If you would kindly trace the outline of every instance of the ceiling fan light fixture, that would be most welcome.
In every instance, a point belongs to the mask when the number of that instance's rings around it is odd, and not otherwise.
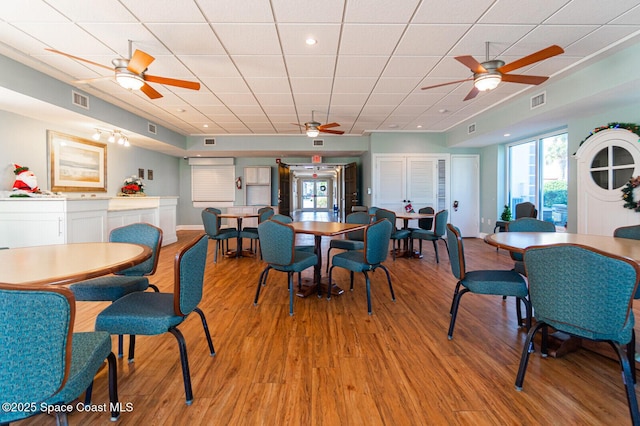
[[[316,137],[319,135],[319,131],[318,129],[313,127],[309,127],[306,131],[307,136],[310,137]]]
[[[138,75],[128,72],[121,71],[116,74],[116,80],[123,88],[131,90],[140,90],[145,83],[143,79]]]
[[[480,91],[489,91],[494,89],[498,86],[502,79],[500,73],[488,73],[486,74],[481,74],[476,76],[474,82],[475,87]]]

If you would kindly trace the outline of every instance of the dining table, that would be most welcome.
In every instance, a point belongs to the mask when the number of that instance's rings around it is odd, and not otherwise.
[[[512,252],[524,253],[527,248],[537,246],[546,246],[556,244],[575,244],[594,248],[607,253],[630,259],[640,265],[640,241],[636,240],[602,235],[581,234],[558,232],[499,232],[485,236],[484,241],[490,245]],[[599,347],[587,341],[558,332],[550,335],[549,355],[556,357],[561,357],[583,346],[609,357],[615,358],[610,353],[602,352]]]
[[[225,255],[229,257],[253,257],[254,253],[249,250],[243,250],[242,238],[241,235],[242,227],[242,223],[244,218],[258,218],[260,214],[256,213],[223,213],[218,215],[218,217],[223,218],[232,219],[236,219],[238,235],[237,238],[236,251],[228,251]]]
[[[7,284],[32,285],[64,285],[116,272],[136,265],[152,257],[152,251],[150,247],[138,244],[113,242],[88,242],[84,243],[60,244],[12,248],[0,250],[0,283]]]
[[[366,228],[367,224],[358,224],[339,222],[302,221],[291,223],[296,233],[301,234],[314,235],[314,253],[318,256],[318,261],[314,268],[314,277],[312,282],[305,281],[301,286],[297,294],[300,297],[305,297],[317,291],[319,298],[321,294],[318,287],[323,288],[327,291],[331,291],[331,295],[340,295],[345,291],[334,283],[329,283],[327,277],[327,282],[323,284],[321,275],[322,265],[322,252],[321,247],[322,241],[322,237],[331,237]]]
[[[397,219],[403,219],[403,229],[409,229],[409,221],[412,220],[426,219],[435,217],[435,213],[421,213],[413,212],[399,211],[395,213]],[[418,258],[419,259],[423,257],[419,251],[413,250],[413,246],[412,248],[405,239],[404,246],[404,250],[396,252],[396,257]]]

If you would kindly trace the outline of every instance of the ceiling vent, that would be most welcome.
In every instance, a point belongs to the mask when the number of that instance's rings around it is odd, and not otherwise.
[[[532,110],[546,104],[546,91],[531,97],[530,100],[530,109]]]
[[[468,134],[470,134],[475,133],[476,129],[476,123],[473,123],[468,126]]]
[[[157,135],[157,126],[154,124],[150,122],[148,122],[148,132],[152,134]]]
[[[204,145],[207,146],[214,146],[216,145],[216,141],[215,138],[205,138],[204,141]]]
[[[324,140],[322,139],[314,139],[313,142],[313,147],[323,147],[324,145]]]
[[[86,96],[75,91],[72,91],[72,104],[88,110],[89,108],[89,98]]]

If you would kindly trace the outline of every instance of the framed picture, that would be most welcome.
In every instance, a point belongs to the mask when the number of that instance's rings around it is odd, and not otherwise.
[[[106,192],[107,188],[106,180],[107,154],[107,145],[69,135],[48,130],[47,134],[48,140],[49,163],[51,182],[51,191],[76,192]]]

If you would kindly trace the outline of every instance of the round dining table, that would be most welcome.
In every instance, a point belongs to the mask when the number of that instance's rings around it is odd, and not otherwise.
[[[88,243],[79,243],[35,246],[0,250],[0,283],[7,284],[36,285],[59,285],[68,284],[116,272],[138,264],[151,257],[153,251],[148,246],[128,243],[104,242],[92,242]]]

